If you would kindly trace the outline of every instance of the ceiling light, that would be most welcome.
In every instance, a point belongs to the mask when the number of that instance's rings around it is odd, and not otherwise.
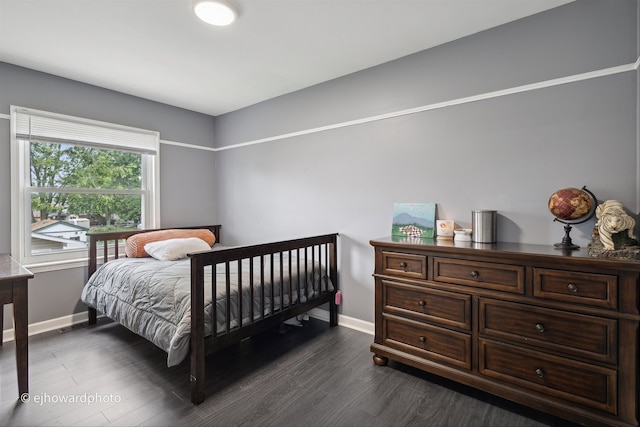
[[[209,24],[219,26],[225,26],[234,22],[237,16],[237,14],[233,7],[227,2],[223,0],[195,0],[193,3],[194,12],[201,20]]]

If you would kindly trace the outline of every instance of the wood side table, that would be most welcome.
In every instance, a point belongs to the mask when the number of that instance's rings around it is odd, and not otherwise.
[[[16,357],[19,397],[29,392],[28,379],[28,280],[34,277],[32,273],[6,254],[0,254],[0,346],[2,342],[4,304],[13,303]]]

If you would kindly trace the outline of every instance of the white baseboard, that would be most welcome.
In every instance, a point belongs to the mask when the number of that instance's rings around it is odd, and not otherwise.
[[[69,327],[84,322],[88,322],[88,315],[86,311],[85,312],[77,313],[70,315],[37,323],[29,324],[28,329],[28,335],[31,336],[54,330]],[[14,329],[3,330],[3,342],[7,342],[15,339]]]
[[[374,336],[375,332],[375,327],[374,323],[370,322],[363,321],[359,319],[354,318],[338,314],[338,324],[345,327],[369,334]],[[313,317],[324,321],[329,322],[329,312],[326,310],[315,308],[309,312],[310,317]]]
[[[66,328],[81,323],[89,321],[87,311],[41,322],[30,324],[28,328],[28,335],[31,336],[58,329]],[[372,335],[374,335],[374,325],[375,324],[339,314],[338,319],[339,325]],[[309,312],[310,317],[329,322],[329,311],[315,308]],[[13,329],[8,329],[3,331],[3,342],[13,341],[15,337]]]

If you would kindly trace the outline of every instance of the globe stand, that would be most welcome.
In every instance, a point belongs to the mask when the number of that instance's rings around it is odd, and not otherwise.
[[[579,249],[578,245],[572,243],[572,240],[570,236],[570,232],[572,228],[570,224],[565,223],[564,229],[565,231],[565,235],[560,243],[555,243],[554,246],[557,249],[570,250]]]

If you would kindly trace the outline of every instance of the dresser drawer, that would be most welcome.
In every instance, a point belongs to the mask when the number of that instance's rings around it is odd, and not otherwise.
[[[423,323],[390,315],[384,315],[384,333],[384,345],[406,352],[425,359],[429,359],[469,370],[471,369],[471,335],[446,329]]]
[[[456,284],[520,294],[524,294],[524,285],[525,271],[524,266],[473,261],[457,259],[441,258],[436,257],[433,261],[433,280],[437,282],[442,282]]]
[[[617,374],[615,370],[561,358],[551,355],[491,341],[479,339],[479,370],[481,374],[572,402],[605,411],[613,414],[617,413]]]
[[[419,255],[382,251],[382,274],[420,279],[427,279],[427,258],[423,255]]]
[[[561,271],[538,268],[534,268],[534,281],[533,294],[537,297],[562,301],[578,304],[584,304],[594,306],[617,309],[618,305],[617,298],[617,276],[600,274],[565,271]]]
[[[418,286],[396,283],[383,280],[383,297],[384,311],[398,315],[414,317],[419,320],[455,327],[471,331],[471,296],[467,295],[432,289],[428,289]]]
[[[599,361],[607,362],[613,364],[617,364],[617,354],[615,342],[617,335],[617,321],[615,320],[520,304],[480,298],[479,303],[479,333],[497,338],[513,341],[522,344],[528,344],[569,353]]]

